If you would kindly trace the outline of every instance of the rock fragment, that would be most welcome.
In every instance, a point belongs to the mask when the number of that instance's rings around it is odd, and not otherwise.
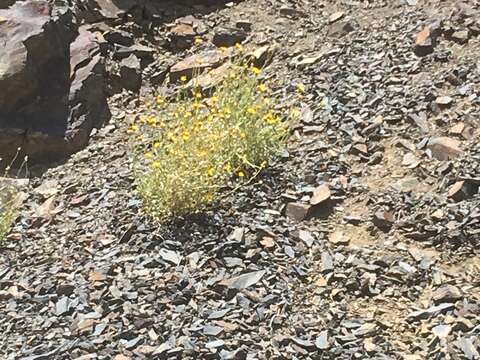
[[[425,56],[429,54],[433,53],[435,47],[437,43],[437,39],[441,32],[441,22],[434,22],[424,27],[421,31],[417,33],[415,41],[415,46],[414,51],[417,56]]]
[[[479,187],[478,183],[472,180],[467,179],[465,180],[457,181],[449,188],[448,193],[448,197],[452,198],[453,200],[459,202],[468,199],[472,197],[478,193]]]
[[[427,148],[431,151],[432,156],[438,160],[445,161],[453,159],[459,156],[462,152],[460,145],[460,141],[447,137],[436,137],[438,138],[433,138],[429,140],[427,144]]]
[[[374,214],[373,219],[373,223],[379,228],[386,231],[390,230],[390,229],[393,225],[395,221],[395,220],[394,216],[392,212],[388,211],[379,210]]]
[[[469,31],[467,30],[458,30],[460,31],[455,31],[451,36],[452,40],[460,44],[464,44],[468,42],[469,38]]]
[[[314,206],[321,204],[330,199],[331,193],[330,189],[329,189],[328,185],[324,184],[314,189],[313,194],[310,200],[310,204]]]
[[[461,292],[456,286],[450,285],[442,285],[442,286],[435,290],[432,294],[432,300],[437,304],[447,302],[453,302],[462,299],[463,296]]]
[[[171,81],[176,81],[185,76],[190,79],[194,75],[198,75],[204,71],[210,69],[216,68],[220,66],[228,57],[228,52],[217,50],[211,50],[195,55],[193,55],[179,62],[173,66],[170,70],[170,77]]]
[[[231,27],[225,27],[216,29],[215,33],[211,42],[218,47],[230,47],[239,44],[245,40],[247,36],[247,32],[241,28]]]
[[[345,14],[343,11],[339,11],[334,13],[329,16],[329,23],[333,23],[343,18]]]
[[[310,206],[306,204],[294,202],[292,202],[287,204],[286,211],[286,216],[290,219],[297,221],[301,221],[305,219],[307,216],[309,212],[310,208]]]

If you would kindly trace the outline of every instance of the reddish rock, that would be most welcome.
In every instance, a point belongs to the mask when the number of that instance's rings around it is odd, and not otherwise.
[[[309,205],[300,203],[292,202],[287,205],[286,212],[286,216],[290,219],[297,221],[301,221],[305,219],[309,213],[310,207]]]
[[[30,1],[17,2],[7,10],[0,10],[0,17],[7,20],[0,22],[0,43],[5,44],[0,55],[0,145],[0,157],[11,157],[19,146],[32,159],[46,160],[50,158],[62,158],[78,150],[87,143],[92,128],[107,118],[109,114],[103,89],[103,65],[94,36],[82,28],[76,40],[77,31],[70,10],[61,6],[51,9],[47,1]]]
[[[463,297],[461,292],[456,286],[450,285],[446,284],[448,285],[443,285],[437,289],[432,293],[432,300],[436,303],[449,302],[453,302],[459,300]]]
[[[9,157],[20,146],[28,153],[34,153],[41,150],[58,151],[63,145],[63,133],[68,115],[68,93],[70,77],[69,46],[75,35],[75,31],[71,27],[72,15],[68,10],[50,16],[51,9],[46,1],[17,2],[9,9],[0,11],[0,17],[7,20],[0,22],[0,43],[4,44],[0,53],[0,130],[0,155]]]
[[[191,56],[179,62],[173,66],[170,70],[170,81],[176,81],[183,76],[190,78],[195,75],[198,75],[206,70],[216,68],[220,66],[228,57],[230,52],[228,51],[215,50],[211,50],[203,53]]]
[[[438,36],[441,34],[441,26],[440,22],[435,22],[426,26],[420,31],[417,34],[415,40],[415,46],[414,51],[417,56],[424,56],[433,53],[434,49],[436,45]]]

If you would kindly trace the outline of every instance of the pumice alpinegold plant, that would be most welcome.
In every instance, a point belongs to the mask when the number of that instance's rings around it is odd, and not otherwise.
[[[222,81],[212,92],[210,97],[205,98],[200,89],[186,87],[187,78],[180,78],[183,83],[175,101],[168,101],[162,97],[158,96],[150,114],[142,116],[128,129],[133,138],[134,171],[138,193],[143,200],[145,211],[157,220],[202,210],[218,197],[219,191],[232,179],[241,182],[247,180],[267,165],[269,160],[283,147],[288,131],[288,116],[281,117],[273,108],[274,101],[266,84],[260,81],[261,69],[247,65],[232,65]]]

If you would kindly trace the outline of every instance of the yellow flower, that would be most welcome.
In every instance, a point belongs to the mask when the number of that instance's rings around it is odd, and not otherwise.
[[[243,48],[241,44],[240,43],[236,43],[235,46],[237,49],[241,51],[242,49],[243,51]]]
[[[186,82],[188,80],[187,76],[184,75],[180,77],[180,81],[182,82]]]
[[[188,141],[190,137],[190,135],[186,132],[185,131],[182,135],[182,139],[185,141]]]
[[[253,115],[257,114],[256,113],[256,110],[254,108],[250,107],[247,109],[247,113]]]
[[[144,155],[145,158],[148,159],[152,159],[153,157],[153,153],[151,152],[146,152]]]
[[[297,89],[299,93],[303,94],[305,92],[305,88],[304,84],[300,83],[297,85]]]
[[[212,167],[210,167],[207,172],[208,176],[214,176],[215,173],[215,169]]]
[[[270,125],[275,123],[278,121],[270,111],[268,114],[263,117],[263,121],[268,124]]]
[[[160,161],[155,161],[152,163],[152,167],[157,169],[161,167],[161,165]]]
[[[260,69],[256,67],[252,67],[251,70],[252,73],[256,75],[258,75],[262,72],[261,71]]]
[[[134,125],[131,125],[129,129],[128,128],[127,133],[133,133],[138,131],[139,129],[137,125],[133,124]]]
[[[205,198],[207,201],[208,202],[214,201],[213,200],[213,195],[211,194],[207,194],[205,197]]]
[[[223,167],[223,169],[225,172],[230,173],[231,171],[231,167],[230,163],[226,163]]]
[[[222,47],[219,48],[221,52],[226,52],[228,50],[227,47],[222,46]]]
[[[157,121],[156,118],[152,117],[150,117],[149,119],[148,117],[147,123],[151,126],[156,126]]]
[[[245,132],[241,131],[240,132],[240,138],[244,139],[246,136]]]
[[[203,43],[203,39],[199,37],[196,37],[194,43],[197,45],[199,45]]]
[[[265,168],[268,164],[269,163],[265,160],[260,164],[261,168]]]
[[[238,177],[242,178],[245,177],[245,173],[243,171],[239,171],[238,173]]]
[[[154,142],[153,144],[153,148],[156,149],[158,149],[160,147],[160,143],[158,142]]]
[[[259,84],[257,88],[259,92],[263,93],[267,91],[268,89],[266,85],[262,84]]]

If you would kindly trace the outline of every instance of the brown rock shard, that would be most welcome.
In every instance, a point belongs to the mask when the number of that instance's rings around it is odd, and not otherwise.
[[[287,205],[286,212],[286,216],[291,219],[296,221],[300,221],[304,220],[307,216],[310,209],[310,205],[300,203],[292,202]]]
[[[330,188],[326,185],[321,185],[314,190],[313,195],[310,200],[310,204],[315,206],[320,204],[330,199],[331,193]]]
[[[211,50],[200,54],[191,56],[179,62],[173,66],[170,70],[170,77],[171,81],[176,81],[183,76],[190,78],[195,75],[198,75],[206,70],[216,68],[220,66],[228,57],[230,52],[228,51],[215,50]]]
[[[447,284],[442,286],[435,290],[432,294],[432,300],[436,303],[449,302],[456,301],[462,298],[462,294],[460,290],[455,286]]]
[[[452,159],[458,157],[462,152],[460,145],[460,141],[447,137],[440,137],[436,138],[433,138],[428,141],[427,147],[431,152],[433,157],[440,161],[444,161]]]
[[[455,201],[461,201],[470,198],[475,195],[478,191],[479,186],[473,180],[466,180],[458,181],[450,187],[448,193],[448,197],[452,198]]]
[[[430,24],[424,27],[421,31],[417,33],[415,40],[415,44],[414,51],[417,56],[424,56],[433,53],[435,47],[437,42],[437,39],[441,32],[441,23],[437,21]]]

